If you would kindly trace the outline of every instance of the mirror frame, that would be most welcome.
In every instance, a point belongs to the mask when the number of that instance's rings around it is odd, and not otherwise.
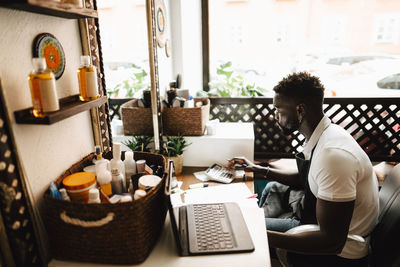
[[[151,109],[152,113],[153,129],[155,149],[156,152],[161,150],[162,136],[162,128],[161,109],[160,98],[159,73],[157,45],[158,41],[157,40],[156,7],[155,0],[146,0],[146,4],[147,26],[149,55],[151,87],[151,103],[152,101]]]

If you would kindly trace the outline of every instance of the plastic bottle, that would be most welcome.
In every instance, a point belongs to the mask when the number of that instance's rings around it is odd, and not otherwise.
[[[111,183],[112,181],[112,177],[111,173],[107,168],[107,162],[101,161],[97,161],[96,164],[96,173],[97,181],[99,184],[102,191],[108,196],[110,196],[112,193],[112,187]]]
[[[183,107],[188,108],[194,108],[194,101],[192,95],[191,97],[190,95],[189,100],[185,101],[185,106]]]
[[[125,191],[124,188],[124,180],[122,175],[120,172],[118,167],[116,166],[111,165],[112,180],[111,185],[112,183],[112,193],[115,194],[121,194]]]
[[[71,201],[69,195],[68,196],[66,189],[64,188],[63,188],[59,189],[59,190],[61,198],[62,199],[67,201]]]
[[[90,56],[81,56],[81,64],[77,71],[79,85],[80,95],[79,97],[81,101],[90,101],[98,98],[99,96],[98,91],[97,78],[97,74],[96,67],[91,64],[90,60]]]
[[[110,160],[110,165],[113,182],[114,182],[114,176],[116,176],[119,174],[122,176],[123,185],[122,192],[126,192],[126,187],[125,170],[125,166],[122,160],[121,159],[121,144],[119,143],[113,143],[113,159]],[[118,174],[117,174],[116,170],[118,170]],[[113,193],[115,193],[114,190]]]
[[[34,70],[30,73],[28,79],[31,92],[32,103],[33,107],[33,115],[36,117],[44,117],[48,113],[60,110],[59,103],[55,81],[55,77],[53,72],[48,69],[46,63],[45,58],[33,58],[32,62]]]
[[[89,190],[89,196],[88,203],[101,203],[99,191],[97,188],[93,188]]]
[[[110,161],[102,157],[101,148],[99,145],[96,145],[95,148],[95,156],[96,154],[95,158],[93,158],[92,162],[95,164],[97,164],[97,162],[103,162],[107,164],[107,168],[110,172],[111,168],[110,170]]]
[[[133,157],[134,153],[133,151],[126,151],[125,154],[125,161],[124,159],[125,170],[126,188],[128,189],[128,193],[130,190],[129,190],[131,183],[131,179],[132,175],[136,174],[136,163]]]
[[[137,200],[145,196],[146,195],[146,191],[141,189],[137,189],[134,193],[134,200]]]

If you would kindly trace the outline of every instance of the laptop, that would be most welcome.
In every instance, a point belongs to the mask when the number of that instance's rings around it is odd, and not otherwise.
[[[165,194],[173,232],[178,251],[181,256],[200,255],[252,252],[255,248],[238,204],[233,202],[225,203],[201,204],[192,204],[175,208],[172,207],[171,196],[171,178],[174,174],[174,165],[172,160],[168,162],[169,173],[166,182]]]

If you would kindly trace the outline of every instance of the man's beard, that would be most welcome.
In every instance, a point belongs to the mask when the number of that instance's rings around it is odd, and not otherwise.
[[[298,120],[290,120],[292,121],[287,121],[289,122],[285,124],[288,126],[285,126],[281,125],[278,121],[277,123],[279,127],[283,133],[283,134],[287,135],[291,135],[291,134],[299,129],[300,123]]]

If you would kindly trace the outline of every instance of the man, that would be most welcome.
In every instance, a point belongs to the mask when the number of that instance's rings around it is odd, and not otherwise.
[[[273,88],[275,93],[273,102],[276,110],[275,117],[284,134],[290,134],[297,130],[306,137],[303,153],[296,155],[298,170],[290,172],[256,165],[244,158],[234,158],[228,163],[228,167],[233,167],[238,163],[247,165],[247,169],[262,175],[267,179],[297,188],[304,188],[304,202],[301,208],[300,216],[300,224],[309,223],[316,223],[321,227],[319,231],[290,234],[275,231],[267,230],[270,248],[281,248],[287,250],[290,261],[298,266],[367,266],[367,260],[369,235],[377,221],[378,211],[378,186],[371,162],[366,154],[351,136],[339,126],[331,123],[329,119],[323,112],[323,102],[324,88],[319,79],[304,72],[292,74],[283,79]],[[346,239],[349,233],[365,237],[366,242],[363,243]]]

